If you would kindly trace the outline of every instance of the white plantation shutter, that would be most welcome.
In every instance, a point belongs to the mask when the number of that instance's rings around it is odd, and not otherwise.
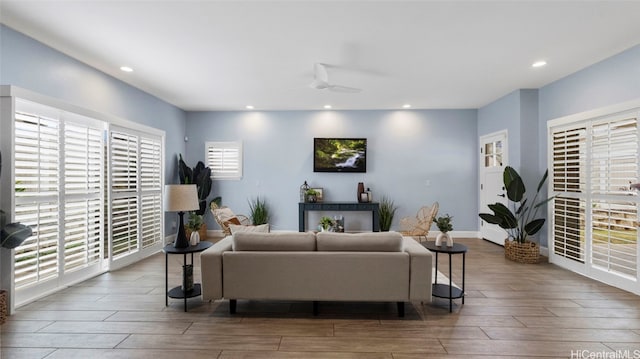
[[[638,233],[638,190],[632,188],[631,184],[638,184],[640,177],[639,167],[640,153],[637,110],[631,112],[594,118],[556,127],[551,126],[552,158],[553,171],[551,176],[553,192],[556,196],[552,206],[553,221],[552,234],[553,252],[551,257],[553,261],[607,282],[640,293]],[[566,258],[574,263],[563,262]],[[556,257],[562,257],[556,262]]]
[[[637,119],[633,117],[623,117],[594,123],[592,127],[590,169],[592,204],[592,264],[605,271],[636,278],[637,274],[637,219],[638,213],[637,192],[631,191],[629,184],[638,182],[638,130]]]
[[[213,179],[242,179],[242,142],[205,142],[206,152],[207,166],[211,168]]]
[[[162,208],[162,142],[160,137],[146,136],[137,131],[118,127],[112,130],[110,147],[111,155],[111,255],[116,259],[133,254],[162,242],[163,213]]]
[[[141,164],[140,168],[141,182],[141,234],[142,248],[147,248],[162,241],[162,217],[163,219],[161,174],[162,168],[162,144],[160,140],[156,138],[152,138],[142,137],[140,151]]]
[[[86,120],[84,124],[77,122],[66,122],[64,128],[64,240],[64,272],[85,268],[90,265],[97,264],[101,261],[103,230],[104,221],[103,214],[103,166],[104,161],[103,142],[103,128],[91,127],[92,121]]]
[[[586,187],[584,168],[586,157],[586,127],[581,127],[556,130],[553,134],[553,159],[551,176],[553,189],[557,195],[553,209],[553,222],[554,250],[556,254],[572,260],[580,262],[584,261],[585,202],[581,195]]]
[[[26,101],[17,101],[15,119],[15,155],[16,197],[15,220],[30,226],[35,233],[16,250],[15,261],[15,284],[17,289],[57,278],[62,280],[67,272],[77,269],[81,269],[100,262],[103,218],[102,169],[104,159],[102,135],[103,123],[95,120]]]
[[[15,284],[17,288],[56,278],[58,274],[58,243],[60,226],[58,193],[60,181],[60,122],[57,118],[47,117],[59,115],[48,107],[43,109],[22,104],[15,115],[15,161],[14,166],[16,186],[15,197],[15,220],[31,227],[34,234],[15,250]]]
[[[50,292],[114,268],[114,255],[128,260],[117,262],[125,265],[157,251],[162,243],[164,220],[162,202],[164,135],[162,131],[86,110],[25,92],[18,94],[50,105],[46,105],[18,97],[10,87],[9,96],[2,95],[1,131],[9,129],[6,137],[3,131],[3,143],[11,152],[6,163],[8,183],[13,185],[0,188],[3,195],[2,209],[10,214],[9,220],[22,223],[31,227],[34,234],[15,249],[13,260],[14,276],[11,290],[15,292],[15,305],[21,305]],[[115,127],[111,132],[108,125]]]

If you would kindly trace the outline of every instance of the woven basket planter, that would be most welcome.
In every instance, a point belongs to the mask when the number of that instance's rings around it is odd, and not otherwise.
[[[525,243],[518,243],[514,241],[510,240],[505,240],[504,249],[505,247],[505,257],[513,261],[521,263],[539,263],[540,257],[540,249],[538,244],[534,242],[525,241]]]
[[[4,324],[6,320],[8,314],[7,299],[7,292],[4,290],[0,290],[0,325]]]

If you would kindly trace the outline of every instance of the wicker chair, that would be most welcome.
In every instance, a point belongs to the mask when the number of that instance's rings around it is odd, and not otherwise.
[[[225,236],[231,235],[231,231],[228,224],[245,225],[250,225],[251,223],[248,217],[244,215],[239,214],[235,214],[232,210],[227,207],[220,207],[213,201],[210,206],[211,211],[215,220],[221,228]]]
[[[400,220],[400,233],[405,236],[410,236],[415,238],[421,243],[423,236],[426,241],[432,223],[438,212],[439,206],[438,202],[434,202],[431,206],[426,206],[419,209],[417,215],[414,217],[405,217]]]

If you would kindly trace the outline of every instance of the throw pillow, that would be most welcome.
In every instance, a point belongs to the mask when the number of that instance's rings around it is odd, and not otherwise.
[[[237,217],[233,216],[235,217],[228,218],[224,223],[226,225],[230,225],[228,226],[235,225],[241,225],[241,224],[240,220]]]
[[[229,224],[229,228],[232,234],[243,232],[265,233],[269,233],[270,229],[268,224],[264,224],[255,226],[247,225],[239,225],[239,223],[237,224]]]

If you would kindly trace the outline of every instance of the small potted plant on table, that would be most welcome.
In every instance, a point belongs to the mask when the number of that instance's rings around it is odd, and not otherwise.
[[[453,228],[451,221],[453,217],[448,214],[438,217],[435,221],[438,228],[440,232],[436,238],[435,246],[440,246],[444,243],[448,247],[453,247],[453,241],[449,233]]]
[[[321,231],[329,231],[333,228],[334,224],[334,222],[332,218],[325,216],[323,216],[320,220],[320,227]]]

